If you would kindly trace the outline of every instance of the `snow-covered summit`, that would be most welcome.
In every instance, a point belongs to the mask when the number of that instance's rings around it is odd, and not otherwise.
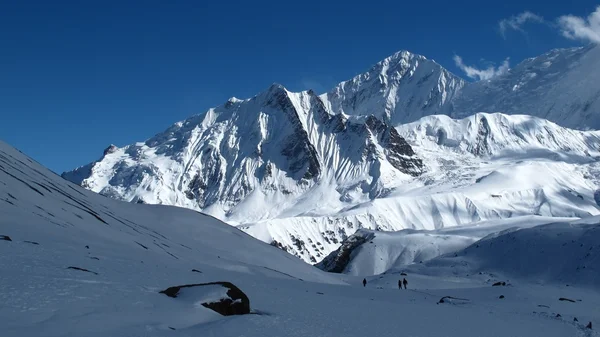
[[[374,65],[367,72],[360,74],[348,81],[342,82],[322,97],[334,114],[343,113],[350,115],[367,115],[372,114],[394,125],[414,121],[424,116],[435,114],[447,113],[448,104],[464,86],[466,82],[448,71],[437,63],[422,56],[405,51],[400,51]]]

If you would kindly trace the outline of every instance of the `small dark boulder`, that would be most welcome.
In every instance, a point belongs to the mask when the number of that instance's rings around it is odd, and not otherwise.
[[[202,287],[214,285],[218,285],[227,288],[226,296],[217,301],[204,303],[200,303],[205,307],[208,308],[224,316],[248,314],[250,313],[250,301],[246,294],[241,291],[238,287],[229,282],[212,282],[208,283],[192,284],[170,287],[159,292],[173,298],[177,298],[181,290],[187,288]]]
[[[66,269],[71,269],[81,271],[92,273],[96,275],[98,275],[98,273],[82,268],[78,267],[70,266]]]
[[[586,327],[588,329],[592,329],[592,322],[590,321]]]
[[[11,241],[13,240],[8,236],[4,235],[0,235],[0,240]]]
[[[460,298],[449,296],[445,296],[441,298],[437,303],[438,304],[442,303],[446,303],[446,301],[451,300],[448,302],[452,303],[454,299],[456,301],[468,302],[470,300],[468,299]]]
[[[578,320],[575,316],[573,321],[575,322],[578,322]]]
[[[403,276],[407,276],[408,275],[404,272],[403,272],[399,275]]]
[[[506,297],[504,295],[500,295],[499,298],[499,299],[503,299]]]
[[[191,271],[193,272],[202,273],[202,272],[196,269],[192,269]]]
[[[564,298],[562,297],[558,299],[560,300],[558,301],[566,301],[574,303],[577,301],[568,298]]]
[[[558,318],[562,317],[559,313],[558,315],[557,313],[556,318]]]
[[[493,286],[504,286],[507,284],[504,282],[495,282],[495,283],[491,285]]]

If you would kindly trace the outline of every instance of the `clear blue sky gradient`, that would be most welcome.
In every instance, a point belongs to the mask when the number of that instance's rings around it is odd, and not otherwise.
[[[222,103],[229,97],[249,98],[276,82],[294,91],[312,88],[320,92],[367,69],[373,64],[399,50],[407,50],[434,59],[450,70],[466,78],[455,66],[452,57],[458,53],[467,64],[484,67],[510,57],[511,65],[554,48],[579,45],[564,38],[550,25],[525,25],[526,34],[514,31],[508,32],[505,39],[498,33],[498,21],[527,10],[552,20],[561,15],[570,14],[587,17],[599,3],[585,0],[575,2],[519,0],[499,1],[311,1],[38,1],[6,1],[0,3],[0,138],[21,150],[57,173],[83,165],[100,157],[103,149],[112,143],[121,146],[144,140],[165,129],[173,123]]]

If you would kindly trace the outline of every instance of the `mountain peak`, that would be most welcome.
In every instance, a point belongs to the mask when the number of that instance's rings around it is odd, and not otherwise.
[[[116,152],[118,149],[117,145],[111,144],[103,151],[103,155],[105,156],[112,153]]]

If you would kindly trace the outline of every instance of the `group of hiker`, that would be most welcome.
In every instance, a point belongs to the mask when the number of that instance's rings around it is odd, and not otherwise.
[[[402,286],[404,286],[404,289],[407,289],[408,280],[407,282],[406,278],[403,278],[403,280],[398,280],[398,285],[399,289],[402,289]],[[362,282],[363,283],[363,287],[366,287],[367,282],[365,277]]]

